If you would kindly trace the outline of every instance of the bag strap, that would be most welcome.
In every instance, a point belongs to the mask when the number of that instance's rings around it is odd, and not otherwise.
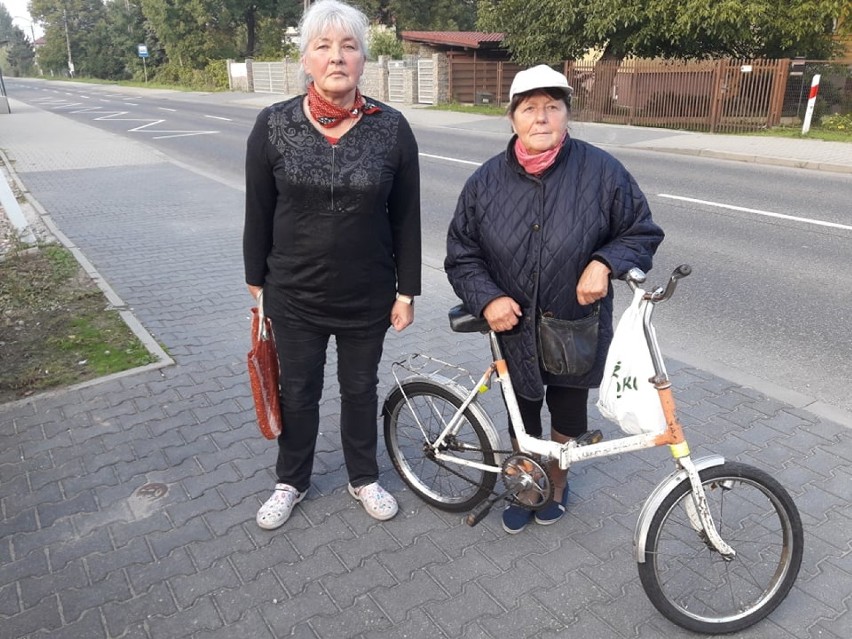
[[[263,288],[257,298],[258,320],[259,318],[258,329],[258,339],[265,341],[269,339],[269,332],[265,314],[263,308]]]

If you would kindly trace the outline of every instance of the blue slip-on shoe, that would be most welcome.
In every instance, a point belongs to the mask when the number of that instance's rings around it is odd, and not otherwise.
[[[535,513],[535,522],[542,525],[549,525],[555,523],[562,518],[566,510],[569,489],[567,483],[563,491],[561,502],[551,500],[540,510]]]
[[[510,534],[516,534],[523,531],[533,518],[534,515],[532,511],[515,505],[510,505],[502,512],[502,525],[504,530]]]

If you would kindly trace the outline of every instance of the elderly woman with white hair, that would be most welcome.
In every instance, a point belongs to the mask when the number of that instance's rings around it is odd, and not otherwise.
[[[421,240],[418,147],[408,123],[398,111],[360,94],[358,86],[367,59],[367,18],[359,10],[336,0],[319,0],[303,15],[301,26],[301,65],[307,93],[263,109],[247,141],[245,220],[243,242],[246,284],[254,298],[262,292],[265,311],[271,320],[280,363],[280,392],[283,432],[278,438],[277,481],[272,495],[258,511],[256,521],[261,528],[272,529],[282,526],[309,490],[320,419],[319,410],[329,338],[334,335],[337,352],[337,374],[341,397],[340,432],[349,492],[375,520],[392,519],[398,508],[395,499],[378,484],[377,443],[377,373],[387,329],[403,330],[414,321],[413,297],[421,293]]]

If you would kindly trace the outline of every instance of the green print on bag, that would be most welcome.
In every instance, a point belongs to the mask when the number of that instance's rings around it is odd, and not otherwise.
[[[629,390],[638,391],[638,378],[634,376],[627,377],[620,381],[618,373],[621,368],[621,361],[617,360],[613,369],[612,377],[616,379],[616,398],[619,399],[622,397],[624,391]]]
[[[636,289],[632,302],[625,311],[618,323],[608,351],[598,399],[596,404],[602,416],[615,422],[626,434],[635,435],[646,433],[659,434],[666,428],[666,422],[658,392],[652,380],[655,372],[644,330],[645,302],[642,289]]]

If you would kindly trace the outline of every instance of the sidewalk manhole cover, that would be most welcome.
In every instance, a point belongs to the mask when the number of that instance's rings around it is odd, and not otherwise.
[[[168,488],[166,484],[160,483],[150,483],[142,486],[138,489],[135,494],[137,497],[145,499],[149,501],[153,501],[162,497],[168,492]]]

